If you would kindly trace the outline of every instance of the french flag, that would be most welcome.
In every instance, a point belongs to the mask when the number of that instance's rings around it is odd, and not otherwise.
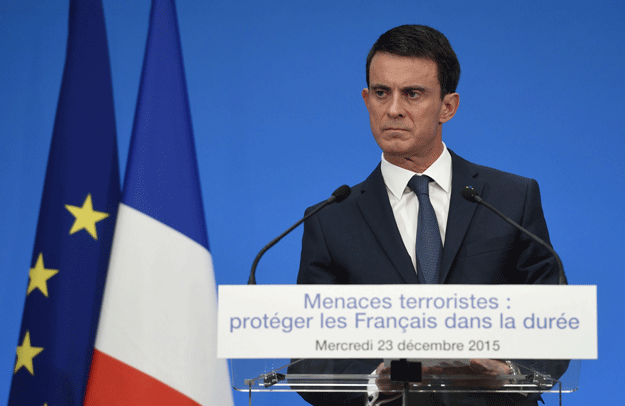
[[[122,197],[119,209],[93,358],[84,405],[234,405],[226,360],[217,359],[216,289],[206,227],[175,6],[173,0],[153,0],[150,18],[150,25]]]

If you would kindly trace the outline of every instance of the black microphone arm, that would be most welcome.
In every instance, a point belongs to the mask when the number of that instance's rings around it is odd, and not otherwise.
[[[274,239],[264,247],[263,247],[254,260],[248,281],[248,285],[256,285],[256,280],[255,275],[257,266],[260,259],[264,254],[268,250],[303,222],[326,206],[334,202],[338,203],[341,202],[347,198],[351,192],[351,188],[346,185],[342,185],[332,193],[332,196],[325,201],[318,207],[305,216],[280,235]]]
[[[527,230],[502,213],[497,209],[482,199],[477,193],[473,187],[469,186],[465,186],[461,193],[466,200],[483,205],[495,213],[508,223],[522,232],[547,249],[555,258],[557,262],[559,274],[559,284],[564,285],[568,284],[560,257],[550,245],[540,238]]]

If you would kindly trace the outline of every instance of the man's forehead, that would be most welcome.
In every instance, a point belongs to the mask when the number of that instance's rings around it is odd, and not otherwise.
[[[386,63],[402,64],[425,65],[437,68],[437,64],[433,59],[426,57],[421,57],[407,56],[384,52],[377,52],[373,57],[371,61],[371,67],[375,64]]]
[[[438,85],[438,75],[436,63],[430,59],[426,58],[404,56],[387,53],[377,53],[372,60],[369,73],[372,87],[376,83],[385,84],[390,81],[399,84],[410,84],[410,82],[425,82],[429,83],[435,81]],[[412,83],[422,85],[427,83]]]

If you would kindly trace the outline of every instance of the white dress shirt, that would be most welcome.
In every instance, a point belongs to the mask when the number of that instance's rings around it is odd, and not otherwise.
[[[401,168],[390,163],[382,155],[381,170],[386,187],[389,199],[402,240],[416,270],[416,238],[419,203],[416,194],[407,186],[409,181],[415,174],[414,172]],[[444,150],[437,160],[420,175],[426,175],[433,179],[429,184],[429,196],[437,218],[442,242],[444,247],[447,220],[451,196],[452,178],[452,164],[451,155],[444,144]]]

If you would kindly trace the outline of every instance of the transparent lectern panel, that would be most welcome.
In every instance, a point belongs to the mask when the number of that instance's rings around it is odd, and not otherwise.
[[[238,391],[311,392],[367,392],[377,390],[375,370],[381,359],[302,359],[298,360],[280,359],[236,359],[230,361],[233,388]],[[465,360],[457,363],[457,368],[450,366],[455,360],[442,360],[442,368],[432,367],[432,360],[420,360],[427,367],[420,382],[411,382],[408,386],[409,392],[513,392],[517,393],[574,392],[578,387],[581,364],[580,360],[513,360],[513,374],[493,375],[484,375],[467,372],[469,367]],[[397,392],[404,391],[398,388]]]

